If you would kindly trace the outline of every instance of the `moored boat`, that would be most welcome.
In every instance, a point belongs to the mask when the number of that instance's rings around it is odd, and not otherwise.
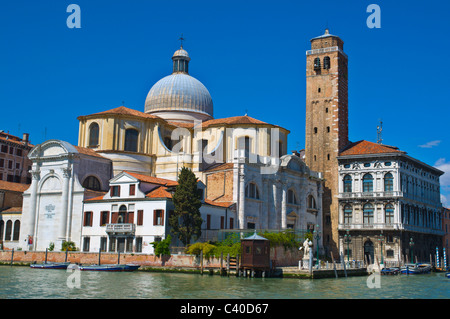
[[[140,266],[141,265],[131,264],[104,264],[100,265],[96,264],[98,265],[81,265],[80,264],[79,269],[83,271],[110,271],[114,272],[127,271],[132,271],[137,270]]]
[[[46,263],[36,264],[38,263],[32,264],[30,264],[31,269],[32,268],[39,269],[67,269],[67,268],[70,264],[70,262],[44,262]]]
[[[415,264],[407,264],[403,267],[401,269],[401,273],[404,274],[420,274],[429,273],[431,270],[431,265],[427,264],[419,263]]]
[[[384,268],[381,270],[381,274],[384,275],[396,275],[400,273],[400,268],[394,267],[390,268]]]

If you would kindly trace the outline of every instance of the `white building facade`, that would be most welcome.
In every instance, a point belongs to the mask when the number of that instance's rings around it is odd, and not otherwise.
[[[98,196],[99,192],[108,190],[108,181],[111,177],[112,171],[111,161],[88,149],[81,148],[59,140],[49,140],[33,148],[28,155],[33,163],[32,170],[32,184],[24,193],[23,197],[22,224],[20,235],[20,247],[24,250],[44,250],[53,245],[55,250],[60,251],[64,241],[72,241],[79,247],[81,239],[82,204],[84,199],[91,197]]]
[[[339,155],[339,218],[340,250],[345,259],[364,260],[374,262],[375,258],[380,262],[385,261],[389,262],[409,261],[417,259],[421,261],[429,261],[430,254],[434,253],[435,249],[442,246],[442,207],[440,200],[439,177],[443,172],[411,157],[396,148],[364,141],[354,143]]]

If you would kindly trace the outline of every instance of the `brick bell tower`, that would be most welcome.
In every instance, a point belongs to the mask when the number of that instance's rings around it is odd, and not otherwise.
[[[305,160],[310,169],[321,172],[325,180],[323,198],[323,223],[322,236],[325,252],[329,258],[331,251],[336,258],[338,254],[338,164],[337,157],[339,153],[348,143],[348,70],[347,66],[348,60],[347,56],[343,51],[343,41],[338,37],[330,34],[327,28],[324,34],[311,40],[311,49],[306,52],[307,59],[306,68],[306,123],[305,146]]]

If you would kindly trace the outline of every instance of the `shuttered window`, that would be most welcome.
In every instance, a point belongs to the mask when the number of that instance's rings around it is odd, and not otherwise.
[[[163,226],[164,224],[164,210],[154,210],[154,215],[153,225],[158,225]]]
[[[137,217],[137,225],[143,225],[143,210],[138,210],[137,213],[138,214]]]

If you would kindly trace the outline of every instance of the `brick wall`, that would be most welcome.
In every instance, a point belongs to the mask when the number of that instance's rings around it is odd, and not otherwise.
[[[125,253],[120,255],[120,263],[123,264],[131,263],[138,264],[142,266],[157,267],[192,268],[200,268],[200,259],[192,255],[176,255],[166,256],[159,258],[154,255],[140,254],[133,254]],[[271,248],[271,259],[276,261],[276,266],[293,266],[298,265],[299,253],[297,249],[286,250],[282,247]],[[45,252],[29,251],[14,251],[14,262],[19,263],[40,263],[45,261]],[[99,253],[68,252],[67,257],[68,262],[80,264],[98,264],[99,257]],[[116,264],[118,261],[118,254],[114,253],[101,253],[101,264]],[[66,253],[64,252],[47,252],[47,262],[64,262]],[[220,258],[215,258],[205,259],[204,260],[204,267],[220,268]],[[10,250],[0,251],[0,262],[7,263],[11,261],[12,251]],[[226,267],[226,262],[224,259],[223,267]]]

